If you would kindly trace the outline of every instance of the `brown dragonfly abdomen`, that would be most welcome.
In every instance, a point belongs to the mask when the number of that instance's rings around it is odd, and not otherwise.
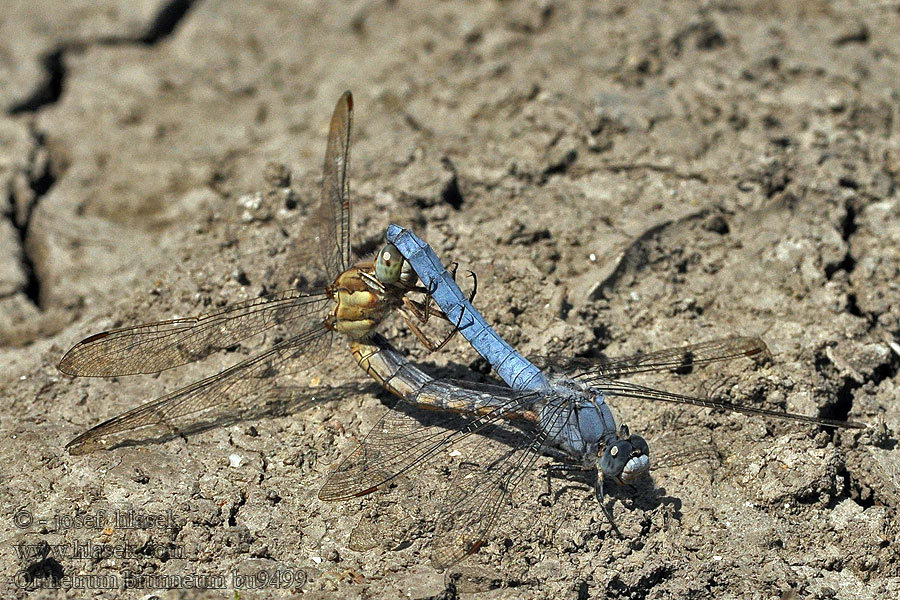
[[[508,420],[524,419],[530,421],[539,421],[539,412],[513,401],[516,391],[498,386],[490,393],[456,387],[452,382],[436,380],[423,372],[378,334],[367,341],[352,341],[349,348],[354,358],[362,369],[383,388],[421,408],[470,415],[489,415],[496,412],[498,416]]]

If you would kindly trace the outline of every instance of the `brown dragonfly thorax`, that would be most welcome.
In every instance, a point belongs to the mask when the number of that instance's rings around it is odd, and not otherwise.
[[[382,286],[375,277],[373,262],[367,262],[358,264],[340,274],[327,289],[330,296],[336,303],[333,315],[328,319],[327,324],[331,329],[355,340],[359,340],[369,335],[388,314],[402,304],[401,296],[392,294],[389,289]]]

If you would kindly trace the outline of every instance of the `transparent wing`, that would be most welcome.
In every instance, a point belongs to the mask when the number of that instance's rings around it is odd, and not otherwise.
[[[350,154],[350,140],[353,104],[352,94],[347,90],[337,102],[331,119],[326,149],[321,199],[320,203],[311,217],[308,226],[315,237],[329,282],[350,267],[350,207],[348,174]]]
[[[490,431],[475,448],[467,461],[457,471],[445,497],[432,544],[433,551],[432,562],[437,568],[446,568],[458,562],[477,550],[486,542],[506,502],[524,475],[530,470],[548,442],[560,433],[569,419],[571,404],[551,401],[552,410],[547,412],[542,419],[543,427],[534,429],[531,435],[517,436],[517,440],[506,446],[494,441]]]
[[[540,365],[555,365],[567,371],[580,370],[584,372],[578,377],[586,382],[606,380],[638,373],[673,370],[690,370],[695,366],[737,358],[769,355],[769,351],[764,341],[758,337],[733,336],[701,343],[619,358],[607,359],[585,359],[581,358],[561,359],[539,357],[536,362]]]
[[[404,537],[424,529],[419,523],[430,520],[427,511],[437,512],[436,533],[432,546],[434,563],[442,567],[455,563],[476,550],[487,539],[506,498],[537,457],[548,439],[552,439],[567,422],[568,409],[544,412],[540,430],[536,425],[539,415],[537,394],[516,392],[506,387],[448,380],[430,380],[376,335],[371,345],[357,344],[354,353],[364,370],[386,388],[407,398],[409,404],[427,408],[432,415],[439,410],[437,422],[425,423],[424,418],[396,408],[382,418],[353,453],[329,477],[318,496],[327,501],[362,496],[396,482],[400,484],[390,492],[401,497],[392,510],[380,509],[380,523],[363,518],[351,537],[351,543],[367,548],[385,540],[396,544]],[[454,450],[466,441],[472,442],[469,460],[462,465],[440,507],[432,506],[430,498],[417,498],[414,491],[403,491],[399,477],[432,462],[437,457],[451,457],[443,452],[454,444]],[[460,418],[446,412],[464,414]]]
[[[706,463],[714,467],[718,466],[721,462],[721,455],[713,437],[708,430],[694,427],[687,431],[668,432],[652,440],[651,470],[663,470],[695,463]]]
[[[310,324],[321,320],[320,313],[331,302],[324,292],[310,294],[289,290],[284,292],[258,298],[230,306],[214,313],[117,329],[92,335],[72,347],[63,358],[57,368],[64,373],[76,376],[112,376],[153,373],[199,360],[214,352],[234,345],[242,340],[279,325],[290,324],[295,330],[308,328]]]
[[[269,402],[283,402],[294,399],[300,390],[284,377],[304,370],[319,362],[327,355],[332,339],[332,332],[321,324],[294,337],[284,341],[262,354],[239,363],[221,372],[108,420],[73,439],[66,447],[71,454],[82,454],[123,445],[168,439],[179,433],[204,428],[210,423],[216,423],[233,418],[249,408]],[[308,396],[315,396],[315,390],[308,390]]]
[[[421,485],[421,479],[426,477],[436,485],[440,485],[443,475],[436,467],[438,461],[432,461],[427,468],[416,472],[416,478],[398,477],[385,492],[365,496],[358,512],[361,518],[351,532],[347,546],[355,551],[364,551],[377,547],[388,549],[399,548],[415,539],[426,536],[433,528],[433,523],[439,507],[432,492],[433,486]]]
[[[596,375],[590,375],[584,379],[580,376],[575,378],[587,383],[601,391],[609,397],[621,397],[660,401],[717,409],[722,409],[739,413],[772,417],[780,419],[839,428],[865,428],[866,425],[852,421],[839,421],[796,414],[699,397],[683,395],[659,390],[631,383],[613,380],[606,380]]]
[[[462,406],[485,405],[485,414],[469,417],[451,412],[431,413],[436,417],[427,424],[423,423],[415,412],[407,412],[402,405],[391,409],[376,423],[357,448],[330,474],[318,495],[320,499],[328,501],[344,500],[365,495],[389,484],[399,476],[427,463],[450,445],[480,430],[509,413],[519,411],[523,403],[531,400],[509,389],[490,386],[491,390],[487,392],[470,383],[466,388],[443,381],[430,381],[412,396],[415,403],[431,408],[439,404]]]

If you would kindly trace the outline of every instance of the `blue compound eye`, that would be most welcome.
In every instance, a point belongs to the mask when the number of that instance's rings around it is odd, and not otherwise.
[[[633,454],[638,455],[644,455],[649,456],[650,452],[649,447],[646,441],[641,436],[635,435],[630,436],[628,441],[631,443],[633,450]]]
[[[649,446],[641,436],[633,435],[625,439],[619,439],[608,446],[600,457],[599,467],[604,475],[623,480],[627,482],[635,479],[648,472],[650,467],[649,458]]]
[[[631,456],[632,447],[631,443],[625,440],[619,440],[607,446],[600,459],[600,468],[603,474],[612,477],[619,477],[622,473]]]
[[[387,243],[378,253],[375,263],[375,276],[382,284],[393,284],[398,282],[403,271],[404,259],[397,248],[391,243]]]

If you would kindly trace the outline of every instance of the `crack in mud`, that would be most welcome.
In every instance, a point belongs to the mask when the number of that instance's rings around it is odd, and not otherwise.
[[[611,597],[622,597],[626,598],[645,597],[650,593],[653,588],[659,585],[668,579],[673,575],[674,571],[670,566],[658,566],[653,568],[647,573],[643,574],[635,583],[631,584],[626,583],[618,574],[609,582],[606,591],[607,595]]]
[[[453,175],[440,192],[441,201],[449,205],[455,210],[460,210],[464,202],[464,198],[459,186],[457,170],[453,162],[448,158],[444,157],[441,162],[445,169],[446,169]]]
[[[153,46],[170,36],[184,19],[190,10],[200,0],[170,0],[159,11],[142,34],[135,36],[110,36],[87,40],[65,40],[42,56],[40,61],[45,74],[43,79],[28,97],[9,106],[6,111],[9,116],[33,115],[47,106],[57,103],[64,95],[68,74],[65,57],[72,52],[83,52],[92,45],[103,46],[136,45]],[[41,301],[42,291],[35,258],[29,251],[27,241],[29,228],[36,209],[42,198],[52,189],[58,178],[54,168],[56,164],[48,149],[46,132],[40,130],[32,123],[30,127],[30,133],[34,142],[25,175],[30,193],[28,198],[19,198],[12,187],[7,194],[8,210],[3,213],[9,219],[17,233],[21,266],[26,278],[25,286],[21,290],[38,309],[43,309]]]
[[[840,376],[839,386],[834,395],[835,401],[819,410],[819,417],[829,419],[842,421],[849,419],[854,403],[854,393],[865,385],[877,386],[885,380],[894,378],[900,371],[900,358],[895,354],[891,354],[891,360],[887,363],[879,366],[868,372],[862,374],[862,379],[858,380],[849,374]],[[831,374],[837,367],[823,351],[815,356],[815,370],[826,380],[835,377]]]
[[[878,495],[861,479],[857,476],[845,465],[838,471],[838,475],[843,482],[845,497],[850,499],[864,509],[866,509],[876,505],[878,501]]]
[[[845,213],[840,222],[839,231],[841,238],[847,245],[847,249],[840,261],[829,263],[824,266],[824,273],[827,280],[832,281],[836,274],[842,271],[848,275],[852,274],[857,265],[857,260],[851,250],[851,240],[859,228],[857,221],[859,211],[857,198],[850,198],[845,203]],[[848,314],[865,319],[870,330],[876,326],[878,315],[865,312],[861,309],[858,303],[858,295],[851,284],[847,293],[845,309]],[[858,186],[855,181],[841,178],[840,186],[856,190]]]
[[[859,227],[856,222],[857,216],[857,211],[853,202],[848,200],[845,204],[845,212],[840,224],[840,232],[841,238],[847,245],[847,251],[842,259],[836,263],[830,263],[825,265],[825,275],[828,280],[832,280],[835,274],[839,271],[844,271],[849,275],[856,268],[856,260],[852,255],[850,248],[850,242],[852,237]]]
[[[33,194],[31,201],[28,205],[21,223],[14,223],[17,231],[22,252],[22,265],[26,275],[26,284],[23,290],[25,294],[37,307],[41,309],[41,283],[37,273],[35,261],[28,249],[27,236],[35,211],[40,199],[49,192],[56,182],[56,176],[54,172],[54,162],[46,146],[46,137],[43,132],[33,128],[31,134],[36,144],[29,159],[28,174],[28,185]],[[40,158],[43,153],[47,159]]]
[[[674,219],[669,219],[648,228],[632,240],[621,254],[613,271],[603,280],[593,287],[588,296],[590,301],[595,301],[603,299],[629,275],[635,273],[647,263],[647,252],[646,244],[657,237],[668,228],[705,218],[710,214],[711,210],[705,208]]]
[[[67,72],[64,61],[65,47],[58,47],[43,56],[40,61],[45,74],[45,80],[33,91],[31,96],[9,107],[8,114],[13,116],[25,113],[31,113],[35,112],[45,105],[56,103],[62,95]]]
[[[16,207],[15,195],[12,186],[10,186],[6,194],[6,201],[5,206],[1,212],[0,210],[0,216],[9,220],[12,224],[19,240],[20,248],[22,243],[22,234],[19,228],[16,224],[15,213],[15,205]],[[21,290],[14,289],[7,293],[0,294],[0,299],[6,298],[10,296],[14,295]],[[26,273],[26,279],[28,277]]]
[[[47,52],[40,60],[45,73],[44,79],[28,97],[8,107],[7,113],[12,116],[37,112],[46,106],[57,103],[64,93],[68,72],[65,61],[67,55],[71,52],[82,52],[94,45],[103,46],[134,45],[154,46],[169,37],[184,19],[190,10],[199,0],[171,0],[160,9],[143,33],[136,36],[107,36],[91,39],[62,41],[53,49]]]
[[[157,14],[145,34],[139,37],[136,41],[149,46],[154,45],[168,37],[176,30],[178,26],[186,16],[189,11],[198,0],[171,0]]]
[[[681,180],[688,180],[697,181],[703,184],[710,184],[709,178],[704,173],[693,171],[682,171],[675,167],[670,165],[642,162],[635,162],[633,163],[608,163],[604,165],[604,169],[613,173],[617,173],[646,170],[654,172],[672,175]]]
[[[19,289],[38,309],[42,308],[41,299],[41,285],[35,261],[28,249],[27,239],[34,213],[40,199],[52,188],[56,181],[55,164],[47,148],[45,134],[32,126],[30,133],[33,143],[24,174],[29,192],[23,198],[18,195],[14,185],[7,192],[7,209],[3,215],[10,221],[17,236],[17,240],[20,251],[20,266],[25,276],[25,284]]]
[[[560,157],[550,163],[543,171],[540,175],[539,185],[545,184],[550,177],[554,175],[564,175],[568,173],[570,169],[575,163],[578,157],[578,153],[576,149],[572,148],[566,152]]]
[[[233,504],[229,510],[228,523],[229,527],[237,527],[237,517],[238,513],[242,507],[246,505],[247,501],[247,495],[245,492],[241,491],[237,502]]]

